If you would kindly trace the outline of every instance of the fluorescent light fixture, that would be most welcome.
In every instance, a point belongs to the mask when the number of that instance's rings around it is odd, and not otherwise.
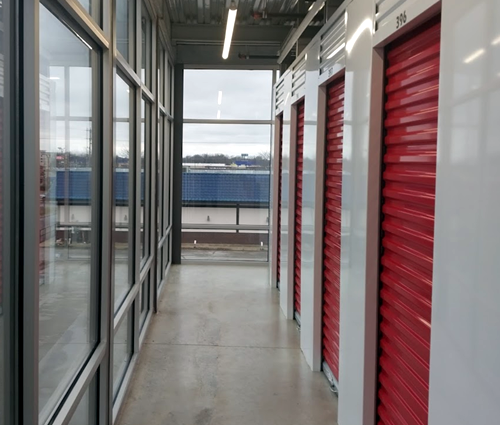
[[[344,42],[327,57],[327,59],[330,59],[334,57],[335,56],[346,47],[346,43]]]
[[[60,80],[60,77],[49,77],[50,80]]]
[[[468,64],[472,62],[480,57],[487,52],[486,51],[484,48],[480,49],[471,54],[470,56],[465,59],[464,58],[464,63],[467,64]]]
[[[371,19],[367,18],[360,25],[356,30],[352,37],[347,41],[346,47],[347,53],[351,52],[355,44],[361,35],[365,30],[369,30],[371,34],[373,26],[373,24]]]
[[[500,44],[500,36],[497,37],[497,38],[493,40],[491,44],[494,46]]]
[[[222,91],[219,91],[218,94],[218,105],[221,105],[222,99]]]
[[[221,112],[219,109],[217,112],[217,119],[220,119],[221,117]]]
[[[237,12],[236,4],[233,1],[228,12],[227,24],[223,49],[222,56],[223,59],[227,59],[229,54],[230,47],[235,24]]]

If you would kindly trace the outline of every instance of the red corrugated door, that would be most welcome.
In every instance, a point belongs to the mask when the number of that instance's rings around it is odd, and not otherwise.
[[[382,233],[382,247],[380,289],[380,299],[378,425],[424,425],[428,423],[428,404],[433,250],[438,101],[440,38],[440,21],[436,19],[390,45],[387,50],[385,144],[383,180]]]
[[[301,241],[302,219],[302,196],[303,174],[303,157],[304,135],[304,102],[303,100],[297,104],[297,126],[296,149],[296,162],[295,203],[295,220],[294,243],[295,252],[294,259],[294,304],[295,310],[300,316],[301,298]]]
[[[338,383],[339,348],[340,288],[341,226],[342,161],[344,114],[344,77],[330,84],[327,89],[326,134],[324,212],[324,242],[323,265],[323,333],[322,346],[323,358]]]
[[[282,114],[278,116],[279,134],[279,148],[278,183],[278,211],[277,234],[277,286],[279,289],[280,283],[280,278],[281,256],[281,221],[282,199],[282,181],[283,151],[283,116]]]

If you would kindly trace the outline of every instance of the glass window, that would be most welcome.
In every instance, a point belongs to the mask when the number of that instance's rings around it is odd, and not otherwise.
[[[117,49],[121,54],[131,65],[135,70],[135,64],[136,62],[134,56],[135,52],[134,45],[135,47],[134,38],[135,6],[135,0],[116,0],[116,41]]]
[[[163,106],[167,106],[165,104],[165,82],[167,77],[166,74],[166,70],[165,66],[166,62],[166,50],[161,47],[160,51],[158,68],[159,74],[159,96],[160,102]]]
[[[134,180],[130,172],[131,156],[132,151],[131,144],[133,105],[133,89],[118,75],[116,81],[115,124],[115,144],[114,149],[115,165],[115,210],[114,217],[115,221],[114,242],[114,293],[115,311],[117,310],[126,296],[133,281],[133,270],[132,266],[134,257],[132,248],[133,234],[133,221],[131,221],[131,207],[129,202],[131,190],[131,184]]]
[[[94,180],[93,151],[97,141],[93,139],[92,115],[93,89],[98,83],[93,81],[92,66],[95,53],[80,37],[66,27],[42,5],[40,5],[40,219],[41,226],[39,274],[40,278],[39,343],[39,403],[41,422],[45,420],[67,389],[96,344],[97,316],[91,315],[91,311],[96,312],[96,283],[91,280],[92,235],[95,230],[92,214],[92,185]]]
[[[166,84],[166,102],[165,106],[166,108],[168,113],[172,114],[173,110],[173,81],[174,75],[173,70],[173,66],[172,66],[169,61],[167,65]]]
[[[142,329],[144,323],[148,313],[150,306],[150,292],[151,272],[149,272],[147,276],[144,280],[141,286],[140,297],[140,328]]]
[[[140,146],[141,158],[141,204],[140,227],[141,234],[140,238],[141,246],[141,258],[143,265],[150,254],[150,229],[151,221],[150,217],[151,207],[150,203],[151,181],[150,161],[151,151],[151,104],[142,98],[141,105],[141,142]]]
[[[96,380],[95,377],[87,389],[72,417],[68,425],[93,425],[97,422],[96,417],[96,412],[95,408],[96,404],[91,402],[91,397],[95,398],[95,394],[97,394],[96,387]]]
[[[5,128],[4,127],[4,94],[6,83],[4,79],[5,74],[4,69],[4,63],[10,59],[4,55],[4,41],[8,40],[10,34],[4,34],[4,26],[9,23],[4,21],[4,10],[0,7],[0,372],[2,387],[0,390],[0,425],[6,424],[5,411],[5,406],[9,404],[5,400],[5,395],[4,370],[6,370],[6,355],[8,338],[3,328],[9,324],[5,322],[4,301],[5,293],[3,272],[4,263],[3,259],[4,241],[4,208],[9,205],[4,205],[4,184],[10,184],[9,179],[4,176],[4,160],[7,164],[8,158],[4,157],[4,144],[8,139],[4,137]],[[10,15],[6,14],[7,18]]]
[[[133,316],[133,309],[131,309],[126,318],[115,333],[113,349],[113,396],[116,397],[120,388],[127,370],[132,354],[132,338]]]
[[[272,116],[272,71],[212,70],[186,70],[184,88],[184,117],[190,119],[221,119],[270,120]]]
[[[158,250],[157,265],[157,286],[159,287],[162,281],[163,275],[162,277],[163,263],[163,254],[164,246],[163,246]]]
[[[101,24],[101,10],[102,0],[77,0],[81,5],[94,19],[97,23]]]
[[[162,210],[164,195],[164,154],[165,150],[164,139],[164,119],[163,115],[160,115],[158,129],[159,127],[159,131],[157,141],[157,151],[156,149],[157,159],[156,167],[157,175],[157,197],[156,201],[157,213],[157,221],[156,225],[158,242],[164,235],[164,229],[162,226]]]
[[[172,141],[171,122],[165,118],[165,132],[166,136],[165,143],[165,174],[164,179],[165,183],[164,198],[164,223],[165,231],[170,226],[171,222],[171,186],[172,160],[171,162],[172,154]]]
[[[151,63],[152,57],[152,24],[151,19],[146,7],[145,3],[142,3],[141,11],[142,15],[141,23],[142,43],[141,68],[141,78],[144,83],[149,87],[151,87],[151,71],[152,67]]]
[[[270,182],[270,125],[232,124],[185,124],[183,145],[182,242],[182,255],[184,259],[237,260],[267,261]],[[219,225],[218,229],[195,229],[200,225]],[[237,228],[244,225],[248,227],[244,230]]]

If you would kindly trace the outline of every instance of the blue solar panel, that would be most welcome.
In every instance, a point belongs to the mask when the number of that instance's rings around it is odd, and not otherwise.
[[[184,173],[182,184],[182,197],[184,202],[196,202],[245,203],[265,203],[269,202],[269,175],[265,174],[246,174],[233,172],[231,173]]]
[[[183,203],[269,203],[269,174],[246,174],[234,172],[226,173],[183,173],[182,192]],[[62,202],[69,197],[69,203],[88,203],[91,197],[91,176],[89,170],[57,170],[56,185],[53,184],[55,179],[50,179],[51,183],[47,196],[52,197],[55,191],[57,201]],[[115,173],[115,200],[121,202],[127,202],[129,195],[129,172],[121,170]],[[141,190],[142,196],[144,196],[144,178],[142,175]]]

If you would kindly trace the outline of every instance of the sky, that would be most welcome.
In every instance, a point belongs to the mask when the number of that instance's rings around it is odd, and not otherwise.
[[[184,119],[203,119],[270,120],[272,116],[272,71],[211,70],[186,70],[184,85]],[[185,124],[183,154],[187,155],[220,153],[232,156],[247,154],[251,157],[270,150],[271,125],[258,124]]]

